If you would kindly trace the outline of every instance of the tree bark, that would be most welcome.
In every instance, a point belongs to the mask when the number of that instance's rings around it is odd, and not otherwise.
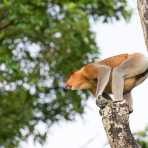
[[[106,132],[109,143],[111,147],[112,148],[140,148],[140,145],[137,144],[131,132],[129,124],[129,110],[127,102],[125,100],[121,102],[115,102],[111,101],[111,98],[107,95],[106,95],[103,97],[98,99],[96,103],[100,108],[100,113],[102,117],[102,121]],[[137,0],[138,9],[140,17],[143,30],[144,34],[145,43],[148,50],[148,0]]]
[[[137,4],[140,18],[143,30],[145,42],[147,48],[148,50],[148,0],[137,0]]]
[[[102,120],[104,128],[106,132],[109,143],[111,148],[140,148],[140,147],[136,142],[131,132],[129,125],[129,109],[126,101],[118,102],[114,102],[103,97],[98,100],[97,99],[97,104],[100,108],[100,113],[102,117]]]

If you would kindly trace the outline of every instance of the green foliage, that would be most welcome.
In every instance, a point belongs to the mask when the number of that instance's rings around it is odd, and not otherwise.
[[[15,90],[17,91],[11,92],[1,92],[0,97],[1,101],[0,102],[0,115],[1,119],[0,126],[1,130],[0,135],[0,143],[7,147],[8,146],[16,145],[18,142],[24,138],[20,130],[23,127],[28,126],[28,120],[29,122],[32,118],[33,104],[33,97],[30,97],[30,94],[22,88],[19,88]],[[16,137],[13,136],[16,135]]]
[[[45,123],[48,127],[60,120],[73,120],[77,113],[81,114],[84,110],[85,101],[88,96],[88,93],[66,91],[63,87],[64,80],[69,72],[81,67],[84,64],[92,60],[93,58],[98,56],[98,50],[94,40],[95,36],[90,30],[89,18],[100,20],[103,22],[107,22],[124,18],[127,21],[130,15],[126,0],[93,0],[0,0],[0,73],[0,117],[1,121],[0,126],[0,146],[9,147],[16,147],[20,140],[25,140],[29,135],[33,135],[35,139],[41,142],[45,140],[46,133],[36,132],[36,126],[40,122]]]
[[[148,128],[147,126],[144,130],[140,131],[135,134],[136,136],[136,138],[138,142],[141,146],[143,148],[148,148]]]

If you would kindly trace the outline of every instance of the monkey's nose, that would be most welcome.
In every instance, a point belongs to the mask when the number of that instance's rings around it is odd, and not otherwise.
[[[66,83],[65,84],[65,88],[67,89],[71,89],[72,86],[70,84]]]

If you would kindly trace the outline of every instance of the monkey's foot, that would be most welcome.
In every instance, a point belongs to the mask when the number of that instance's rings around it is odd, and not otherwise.
[[[130,115],[133,111],[133,109],[129,109],[129,113]]]
[[[102,109],[108,104],[108,100],[105,98],[101,96],[98,96],[100,97],[96,99],[96,105]]]
[[[113,100],[113,103],[125,103],[127,101],[124,99],[116,99],[118,100]]]
[[[130,106],[129,105],[127,101],[128,100],[123,99],[121,100],[113,100],[114,105],[115,104],[119,104],[117,103],[122,104],[126,104],[128,107],[129,113],[130,115],[133,111],[133,108]]]
[[[130,115],[133,111],[133,107],[129,105],[129,113]]]

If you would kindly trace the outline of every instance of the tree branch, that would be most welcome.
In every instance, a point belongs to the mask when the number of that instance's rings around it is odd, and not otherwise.
[[[126,101],[118,102],[114,103],[113,101],[106,99],[102,97],[97,101],[97,105],[99,102],[100,106],[100,113],[102,117],[102,121],[104,126],[104,128],[106,132],[109,143],[111,147],[112,148],[140,148],[140,147],[136,142],[131,132],[129,125],[129,108]],[[103,105],[102,103],[103,101]]]
[[[137,4],[140,18],[143,30],[145,42],[147,49],[148,51],[148,1],[146,0],[137,0]]]
[[[105,99],[106,97],[107,96],[103,96],[103,97],[98,99],[96,103],[100,108],[100,113],[102,117],[102,121],[108,138],[109,143],[111,147],[112,148],[140,148],[140,145],[137,144],[131,132],[129,124],[129,108],[127,103],[126,100],[125,100],[121,102],[114,102],[109,99]],[[145,43],[148,50],[148,0],[137,0],[138,8],[139,13],[143,30],[144,33]],[[146,75],[138,82],[135,84],[137,85],[147,77],[147,72]]]

